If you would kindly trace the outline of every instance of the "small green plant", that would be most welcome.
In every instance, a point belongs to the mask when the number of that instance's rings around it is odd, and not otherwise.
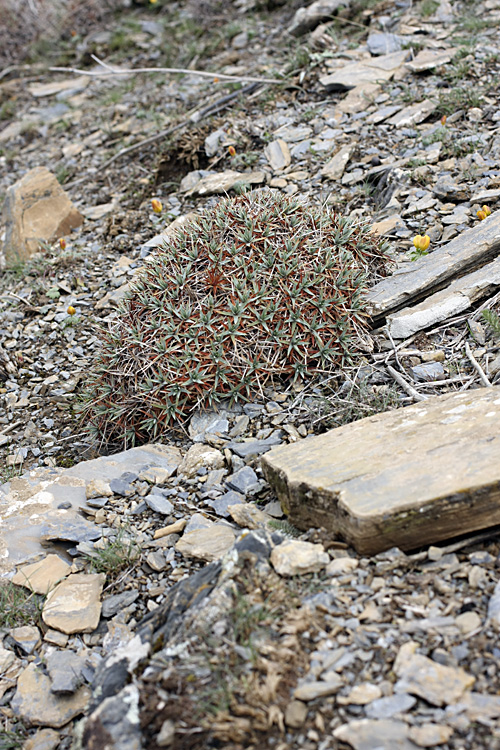
[[[125,528],[121,528],[114,539],[109,540],[105,545],[99,548],[94,547],[91,553],[90,552],[85,555],[90,564],[92,571],[99,573],[105,573],[108,578],[112,580],[123,570],[127,568],[136,561],[140,553],[139,547],[137,543],[129,534]]]
[[[21,750],[25,745],[27,737],[26,727],[19,722],[12,724],[7,718],[3,727],[0,727],[0,750]]]
[[[316,396],[311,398],[309,404],[310,413],[309,418],[312,424],[324,430],[350,423],[375,414],[397,408],[400,404],[398,391],[395,386],[384,386],[380,388],[371,387],[364,379],[353,383],[347,394],[340,396],[337,392],[330,395]]]
[[[436,12],[439,7],[439,2],[436,0],[422,0],[420,7],[420,12],[423,18],[432,16]]]
[[[157,439],[176,423],[186,421],[197,407],[215,408],[222,400],[241,401],[252,399],[271,383],[292,382],[329,372],[349,362],[353,354],[353,336],[364,327],[366,316],[364,294],[369,280],[387,273],[388,244],[371,234],[370,225],[311,206],[267,189],[220,201],[197,220],[185,226],[150,257],[120,310],[116,326],[100,331],[102,346],[94,361],[83,397],[82,418],[100,440],[126,445]]]
[[[408,161],[407,167],[411,168],[415,168],[426,165],[426,160],[422,158],[413,158]]]
[[[41,614],[41,605],[42,597],[35,594],[20,586],[15,585],[11,582],[7,582],[0,585],[0,628],[10,628],[39,621]]]
[[[482,315],[484,319],[488,324],[496,337],[500,337],[500,317],[495,311],[487,309],[482,312]]]
[[[46,291],[46,296],[50,299],[56,300],[60,298],[60,293],[58,287],[52,287]]]
[[[302,532],[298,529],[286,519],[282,520],[273,519],[267,522],[267,524],[271,529],[278,531],[290,538],[296,538],[300,536]]]
[[[449,115],[461,109],[467,110],[474,107],[479,107],[483,101],[483,97],[474,86],[466,86],[455,87],[445,92],[440,93],[438,99],[438,105],[436,110],[436,114]]]

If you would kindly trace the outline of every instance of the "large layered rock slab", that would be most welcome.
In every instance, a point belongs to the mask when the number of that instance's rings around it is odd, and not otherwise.
[[[409,304],[415,303],[447,286],[452,279],[476,270],[498,256],[500,248],[500,212],[495,212],[486,219],[465,231],[448,243],[435,250],[430,254],[405,265],[397,270],[393,275],[384,279],[370,289],[366,297],[373,317],[379,318],[400,309]]]
[[[4,204],[3,215],[6,227],[4,250],[5,257],[9,261],[25,260],[40,249],[40,242],[52,242],[58,238],[69,234],[71,230],[81,225],[83,221],[83,217],[73,204],[53,174],[46,167],[37,167],[27,172],[23,177],[7,190]]]
[[[500,523],[500,435],[497,428],[500,411],[500,386],[431,398],[412,406],[366,418],[294,444],[273,449],[262,458],[264,474],[277,493],[290,521],[299,528],[320,527],[341,535],[361,553],[376,553],[395,546],[407,550]]]

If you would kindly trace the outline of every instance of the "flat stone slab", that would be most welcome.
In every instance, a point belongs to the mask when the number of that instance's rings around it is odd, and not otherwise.
[[[477,269],[497,256],[500,249],[500,211],[493,213],[485,219],[428,255],[406,264],[400,268],[391,276],[384,279],[369,290],[367,299],[372,317],[381,317],[411,303],[418,302],[425,297],[438,291],[447,285],[452,278]]]
[[[500,385],[430,398],[418,404],[366,418],[290,445],[276,447],[261,459],[266,479],[274,488],[291,523],[301,529],[320,527],[341,535],[361,553],[376,553],[395,546],[408,550],[500,523],[500,435],[497,428],[500,411]]]

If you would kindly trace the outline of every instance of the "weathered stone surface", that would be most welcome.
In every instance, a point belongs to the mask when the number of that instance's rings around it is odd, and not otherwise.
[[[11,703],[12,710],[22,720],[32,725],[58,728],[63,726],[75,717],[83,713],[90,698],[90,690],[86,687],[81,687],[73,695],[60,697],[50,691],[51,682],[49,677],[40,669],[31,663],[21,674],[18,679],[16,692]]]
[[[268,143],[264,149],[264,153],[271,167],[274,172],[281,171],[291,164],[291,157],[289,148],[286,142],[280,138]]]
[[[26,655],[32,654],[41,643],[40,632],[36,626],[25,625],[14,628],[10,633],[10,636],[18,648]]]
[[[9,261],[28,258],[39,249],[41,241],[51,242],[70,233],[72,229],[81,225],[83,217],[72,203],[54,175],[45,167],[37,167],[27,172],[17,183],[7,189],[3,211],[3,217],[6,227],[4,250],[5,257]]]
[[[217,449],[205,444],[198,443],[191,446],[178,467],[178,473],[190,478],[194,477],[200,468],[215,469],[223,468],[225,463],[223,454]]]
[[[83,657],[73,651],[65,650],[57,650],[48,654],[47,659],[47,668],[49,676],[51,680],[51,692],[58,694],[74,694],[83,682],[82,672],[84,667],[85,661]]]
[[[413,72],[421,72],[432,69],[440,65],[443,65],[451,61],[458,50],[455,48],[451,47],[443,50],[425,49],[420,51],[413,60],[407,62],[406,66]]]
[[[405,50],[389,54],[352,63],[340,68],[333,73],[320,78],[320,82],[328,91],[343,90],[354,88],[364,83],[378,83],[382,81],[388,81],[393,77],[397,70],[401,68],[408,57],[408,51]]]
[[[322,176],[335,181],[340,180],[343,174],[351,156],[355,148],[354,144],[349,144],[344,146],[327,162],[320,172]]]
[[[418,750],[418,746],[408,739],[408,725],[401,721],[385,719],[379,720],[364,719],[355,720],[341,726],[334,730],[333,734],[335,738],[351,745],[354,750],[372,750],[380,748],[387,750]]]
[[[12,579],[12,582],[25,587],[36,593],[45,595],[62,579],[69,574],[71,566],[59,556],[55,554],[51,554],[42,560],[25,566],[20,567]]]
[[[288,540],[279,545],[272,550],[270,559],[273,566],[280,575],[286,576],[290,576],[315,572],[321,570],[330,562],[330,558],[321,544],[315,544],[308,542],[296,540]]]
[[[232,170],[226,170],[225,172],[219,173],[212,173],[196,178],[196,173],[189,173],[181,182],[179,191],[184,192],[189,196],[199,195],[199,196],[225,193],[231,190],[237,185],[253,185],[265,183],[266,176],[263,171],[256,171],[249,173],[242,173]]]
[[[241,527],[245,527],[251,529],[256,529],[260,527],[265,527],[267,523],[272,518],[268,514],[261,510],[254,503],[241,503],[228,506],[228,510],[229,514],[236,523]]]
[[[311,6],[299,8],[296,12],[288,28],[289,33],[295,36],[299,36],[316,26],[323,21],[329,19],[335,14],[339,7],[345,7],[350,4],[344,0],[317,0],[310,5]]]
[[[88,574],[80,573],[71,575],[49,593],[44,604],[42,618],[48,626],[68,634],[79,632],[92,632],[98,625],[101,612],[100,596],[105,580],[105,574]]]
[[[371,32],[369,35],[366,43],[369,51],[374,56],[390,54],[401,50],[401,38],[395,34],[387,32]]]
[[[43,84],[41,83],[35,83],[28,87],[29,93],[36,98],[55,95],[64,92],[73,92],[75,93],[83,90],[87,87],[91,80],[90,76],[81,75],[81,76],[66,79]]]
[[[394,672],[400,678],[396,686],[396,691],[409,692],[422,698],[433,705],[440,706],[457,703],[468,689],[474,684],[476,678],[466,673],[463,669],[443,665],[415,652],[420,645],[413,641],[404,644],[400,649],[394,665]]]
[[[264,474],[276,491],[291,522],[300,528],[323,527],[342,535],[362,553],[373,553],[395,546],[408,549],[500,523],[499,492],[500,438],[496,427],[500,409],[500,386],[434,397],[416,405],[366,418],[297,443],[274,449],[262,459]]]
[[[437,103],[426,98],[425,100],[409,106],[400,111],[391,117],[386,122],[397,127],[407,127],[422,122],[435,110]]]
[[[368,291],[367,298],[373,317],[381,316],[398,309],[415,299],[419,299],[444,286],[447,281],[453,277],[475,269],[497,256],[500,249],[500,212],[495,212],[472,228],[463,232],[447,244],[436,249],[432,253],[402,267],[393,274],[375,285]]]
[[[209,562],[220,559],[227,551],[231,547],[235,540],[235,534],[231,527],[215,524],[207,528],[199,529],[185,533],[181,539],[176,543],[175,548],[187,557],[194,557]]]
[[[408,307],[388,316],[387,320],[389,331],[394,338],[406,338],[417,332],[470,309],[475,302],[494,293],[500,285],[500,257],[473,272],[456,279],[444,289],[431,295],[418,304]]]
[[[139,720],[139,689],[134,685],[127,685],[117,695],[106,698],[102,702],[85,723],[82,740],[82,746],[86,748],[99,748],[103,746],[103,738],[105,738],[105,750],[142,750],[141,732]]]
[[[303,685],[296,688],[293,694],[294,699],[308,702],[318,698],[332,695],[338,692],[343,685],[343,681],[341,677],[333,674],[330,679],[306,683]]]
[[[362,683],[358,685],[355,685],[347,696],[339,696],[336,701],[341,705],[347,705],[351,704],[358,705],[366,705],[376,700],[381,698],[382,692],[378,686],[370,683]]]
[[[420,747],[428,747],[432,748],[445,743],[450,739],[454,732],[452,728],[448,726],[430,723],[427,723],[420,726],[410,727],[408,734],[409,738]]]
[[[45,728],[37,731],[33,736],[26,740],[23,746],[23,750],[56,750],[56,749],[60,742],[60,737],[59,733],[52,729]]]

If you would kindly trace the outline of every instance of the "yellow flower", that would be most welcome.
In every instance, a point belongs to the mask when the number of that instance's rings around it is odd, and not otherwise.
[[[162,212],[163,208],[161,201],[155,198],[154,197],[151,201],[152,208],[155,213],[159,214]]]
[[[426,252],[430,244],[430,238],[426,233],[424,236],[420,235],[416,235],[413,240],[413,244],[416,249],[422,252]]]
[[[236,155],[236,151],[234,147],[235,146],[230,145],[228,148],[228,153],[229,153],[231,157],[234,157]]]
[[[67,244],[65,238],[60,238],[59,241],[59,245],[61,250],[63,250],[65,249]]]
[[[491,211],[487,205],[483,205],[482,208],[486,215],[487,216],[491,215]]]
[[[447,118],[447,116],[445,115],[443,115],[440,121],[442,126],[444,126],[446,122]]]
[[[67,309],[67,313],[71,316],[75,315],[76,314],[76,310],[71,304]]]
[[[476,214],[478,219],[481,221],[485,219],[487,215],[483,210],[478,210]]]

